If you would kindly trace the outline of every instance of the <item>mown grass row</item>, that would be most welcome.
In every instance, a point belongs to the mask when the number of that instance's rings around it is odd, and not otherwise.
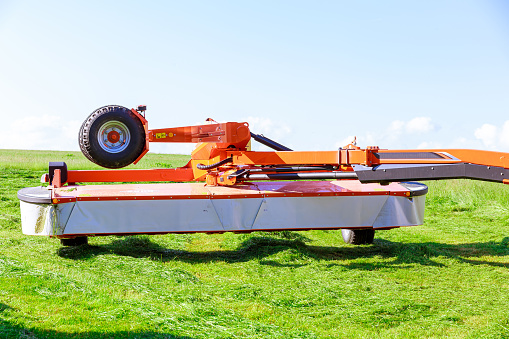
[[[15,194],[19,188],[38,185],[48,160],[60,161],[70,154],[77,158],[70,168],[81,169],[94,168],[76,153],[26,151],[21,156],[35,158],[34,167],[26,168],[16,157],[14,151],[0,151],[0,318],[0,338],[357,338],[442,338],[509,338],[509,191],[507,186],[466,180],[430,182],[424,226],[377,232],[374,245],[356,247],[344,244],[339,231],[323,231],[209,235],[205,234],[91,238],[89,247],[63,248],[56,239],[21,235],[19,205]],[[139,166],[151,167],[156,163],[182,165],[186,158],[149,154]]]

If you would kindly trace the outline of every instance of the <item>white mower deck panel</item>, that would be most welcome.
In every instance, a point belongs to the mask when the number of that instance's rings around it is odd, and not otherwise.
[[[60,188],[42,187],[23,189],[17,194],[21,201],[22,227],[24,234],[54,236],[62,238],[78,236],[207,232],[234,232],[355,228],[369,228],[378,229],[420,225],[423,223],[426,185],[418,183],[392,183],[388,185],[362,184],[356,180],[336,181],[289,181],[248,183],[244,185],[228,186],[206,186],[202,183],[96,185],[76,186],[65,186]]]

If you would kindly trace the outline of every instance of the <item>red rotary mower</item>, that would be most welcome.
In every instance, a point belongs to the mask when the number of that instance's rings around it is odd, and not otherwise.
[[[144,105],[134,109],[117,106],[104,106],[94,111],[84,122],[79,132],[79,146],[86,158],[108,170],[68,170],[64,162],[50,162],[48,173],[41,180],[49,185],[22,189],[17,193],[21,203],[23,233],[30,235],[43,235],[60,238],[64,245],[77,245],[86,243],[89,236],[204,232],[210,233],[324,229],[341,229],[344,241],[351,244],[368,244],[373,242],[375,231],[423,224],[426,185],[415,181],[463,178],[509,183],[509,153],[459,149],[429,150],[387,150],[372,146],[362,149],[353,144],[337,150],[305,152],[294,151],[262,135],[251,133],[247,122],[217,123],[210,119],[203,125],[149,130]],[[184,167],[169,169],[118,169],[136,163],[149,151],[149,144],[155,142],[174,142],[197,143],[189,162]],[[261,152],[250,150],[252,138],[274,150]],[[97,183],[124,182],[120,184],[85,185]]]

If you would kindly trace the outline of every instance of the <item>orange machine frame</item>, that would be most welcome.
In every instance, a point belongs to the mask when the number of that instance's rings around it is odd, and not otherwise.
[[[183,167],[171,169],[140,169],[67,171],[67,183],[85,182],[132,182],[169,181],[173,182],[204,181],[209,185],[233,185],[240,181],[251,180],[235,174],[256,170],[260,173],[267,173],[273,170],[273,166],[308,166],[307,170],[316,168],[315,172],[354,173],[356,164],[373,168],[382,165],[415,165],[472,164],[498,168],[504,170],[509,169],[509,153],[462,149],[422,150],[388,150],[373,146],[364,149],[351,145],[335,151],[270,151],[264,152],[250,151],[251,134],[247,122],[232,122],[149,130],[147,120],[134,109],[132,110],[145,127],[146,141],[145,149],[134,163],[136,164],[148,151],[150,142],[172,142],[199,143],[191,155],[191,160]],[[501,172],[501,178],[496,180],[507,184],[509,180],[504,178],[505,172]],[[59,186],[65,183],[54,179],[52,184]],[[293,169],[293,173],[303,173],[298,169]],[[50,174],[44,181],[49,181]]]

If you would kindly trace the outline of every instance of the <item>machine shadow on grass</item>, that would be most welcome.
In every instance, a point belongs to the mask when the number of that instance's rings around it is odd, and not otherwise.
[[[370,270],[396,266],[404,268],[414,264],[433,266],[445,266],[432,258],[444,257],[475,265],[488,265],[509,268],[509,263],[494,262],[472,259],[487,256],[504,256],[509,255],[509,237],[504,238],[500,243],[494,242],[487,242],[456,244],[447,244],[432,242],[415,243],[395,242],[376,238],[373,245],[332,247],[328,246],[316,246],[305,244],[311,240],[297,233],[289,232],[282,238],[267,236],[254,236],[247,239],[234,250],[197,251],[175,250],[166,248],[152,241],[146,236],[123,237],[108,244],[99,246],[89,245],[74,247],[62,247],[57,250],[58,255],[65,258],[77,260],[85,260],[97,255],[110,254],[140,258],[150,258],[156,261],[172,261],[176,260],[191,263],[216,262],[245,262],[255,259],[261,264],[282,267],[299,267],[307,265],[311,262],[330,261],[329,266],[341,266],[352,269]],[[297,253],[298,260],[286,263],[265,259],[273,255],[287,250],[291,250]],[[360,262],[346,262],[350,260],[374,257],[393,260],[389,262],[385,260],[370,263]]]
[[[88,332],[71,333],[52,330],[45,330],[30,328],[26,328],[21,325],[2,319],[3,313],[15,313],[18,311],[5,304],[0,303],[0,338],[35,338],[39,339],[46,338],[56,339],[79,338],[94,338],[98,339],[103,338],[135,338],[140,339],[144,338],[185,339],[193,339],[192,337],[184,336],[178,336],[167,333],[163,333],[151,331],[134,331],[130,332],[126,331],[112,332],[107,332],[103,333],[94,331]]]

